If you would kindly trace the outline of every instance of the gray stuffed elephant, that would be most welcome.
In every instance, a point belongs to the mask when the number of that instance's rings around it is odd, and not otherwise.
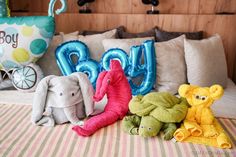
[[[92,99],[94,94],[94,90],[86,74],[77,72],[67,76],[48,76],[41,80],[36,89],[33,102],[32,111],[32,123],[37,125],[52,126],[56,124],[60,124],[70,122],[75,125],[82,125],[80,119],[84,118],[90,115],[94,112],[94,103]]]

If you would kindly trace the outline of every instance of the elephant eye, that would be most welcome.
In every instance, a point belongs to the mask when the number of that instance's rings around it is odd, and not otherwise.
[[[198,95],[195,96],[196,99],[200,99],[200,96]]]
[[[64,95],[62,94],[64,93],[60,93],[60,96]]]
[[[207,97],[206,96],[202,96],[201,99],[201,100],[205,101],[203,100],[206,100]]]
[[[72,97],[73,96],[76,94],[72,93]]]

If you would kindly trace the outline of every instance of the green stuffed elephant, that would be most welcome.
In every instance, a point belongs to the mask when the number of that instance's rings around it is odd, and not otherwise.
[[[164,132],[164,139],[169,140],[172,138],[174,133],[177,128],[175,123],[179,123],[185,118],[188,108],[188,104],[185,98],[178,98],[166,92],[154,92],[148,94],[144,96],[139,95],[135,97],[130,101],[129,106],[130,111],[133,115],[125,117],[122,122],[122,126],[124,131],[132,135],[139,135],[145,137],[152,137],[157,135],[162,129]]]

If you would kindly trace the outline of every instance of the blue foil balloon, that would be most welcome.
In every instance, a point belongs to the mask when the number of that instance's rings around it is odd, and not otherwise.
[[[56,57],[57,63],[63,75],[67,76],[74,72],[83,72],[87,74],[91,82],[94,86],[95,88],[96,80],[97,78],[101,68],[100,69],[100,65],[95,61],[91,59],[90,60],[89,50],[87,46],[82,42],[78,41],[70,41],[62,44],[57,48],[55,53],[56,55]],[[73,56],[77,58],[77,59],[76,63],[73,59]]]
[[[100,67],[99,63],[93,60],[89,60],[80,62],[79,63],[76,67],[76,71],[86,73],[88,75],[89,79],[93,86],[94,87],[96,87],[96,81],[98,77],[100,71]]]
[[[104,70],[109,70],[110,61],[115,59],[120,61],[121,65],[122,65],[122,67],[126,74],[128,73],[129,61],[127,53],[121,49],[115,48],[117,49],[111,49],[104,53],[101,59],[101,65]]]
[[[129,72],[130,73],[128,73],[130,77],[136,77],[144,73],[144,65],[142,65],[142,46],[135,46],[131,47],[131,48],[129,60],[130,65]]]
[[[149,40],[149,41],[144,42],[142,46],[136,46],[131,48],[131,54],[129,59],[131,66],[130,64],[129,74],[131,78],[134,77],[141,75],[144,77],[142,82],[141,85],[138,86],[133,83],[131,79],[129,81],[130,85],[132,89],[132,94],[135,95],[141,94],[144,95],[151,91],[155,83],[156,77],[156,60],[155,53],[154,42],[153,40]],[[144,52],[144,64],[141,63],[141,60],[142,52]]]

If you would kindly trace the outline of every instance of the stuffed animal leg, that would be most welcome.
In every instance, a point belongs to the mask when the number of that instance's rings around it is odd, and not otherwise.
[[[132,115],[130,116],[126,116],[122,121],[122,127],[125,132],[130,134],[131,135],[136,135],[140,134],[138,132],[141,121],[141,117],[136,115]]]
[[[181,126],[181,128],[177,129],[174,134],[175,139],[178,141],[183,141],[184,140],[191,135],[190,133],[185,127]]]
[[[218,144],[220,148],[227,149],[233,147],[231,145],[231,141],[230,141],[225,133],[221,133],[217,138],[217,144]]]
[[[164,133],[164,140],[169,140],[173,138],[174,133],[177,129],[177,127],[175,123],[165,123],[162,129],[163,129]]]
[[[184,123],[184,127],[190,132],[192,136],[196,136],[197,137],[201,135],[202,135],[203,132],[201,127],[195,122],[190,122],[192,121],[185,120]]]

